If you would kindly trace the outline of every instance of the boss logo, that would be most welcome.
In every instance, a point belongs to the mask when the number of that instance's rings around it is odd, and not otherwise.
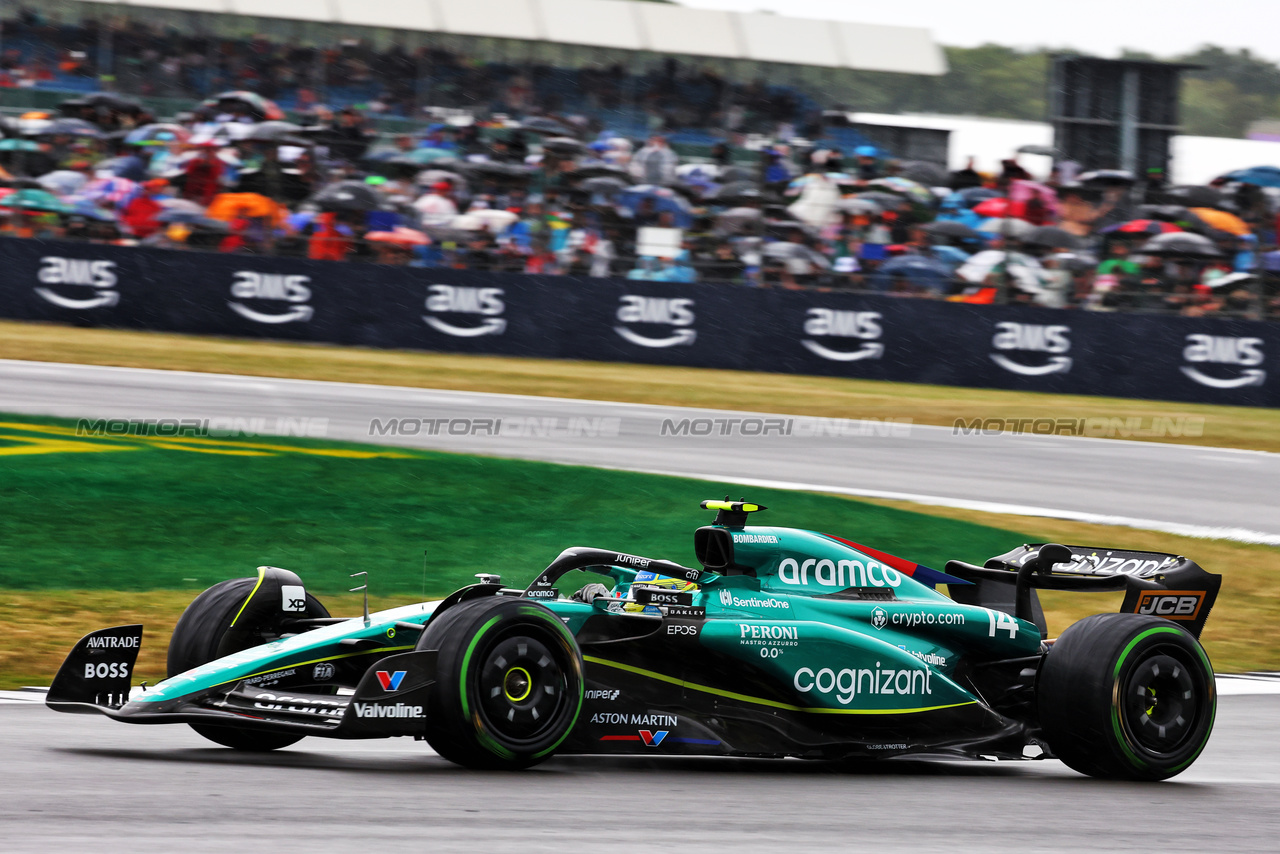
[[[110,662],[112,663],[85,663],[84,678],[124,678],[129,676],[129,663]]]
[[[1204,593],[1200,591],[1142,591],[1137,601],[1136,613],[1163,617],[1171,620],[1194,621],[1197,617],[1203,603]]]

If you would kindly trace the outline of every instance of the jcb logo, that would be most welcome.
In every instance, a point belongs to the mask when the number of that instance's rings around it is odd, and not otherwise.
[[[1196,620],[1203,601],[1204,593],[1199,591],[1142,591],[1137,602],[1136,613],[1159,616],[1172,620],[1191,621]]]

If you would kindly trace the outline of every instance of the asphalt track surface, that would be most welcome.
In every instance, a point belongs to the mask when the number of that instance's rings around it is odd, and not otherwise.
[[[347,742],[311,738],[271,755],[246,755],[211,745],[183,726],[129,726],[95,716],[61,715],[36,704],[0,706],[0,792],[0,849],[6,852],[229,851],[350,852],[446,851],[493,852],[813,851],[909,852],[1275,852],[1280,835],[1280,696],[1222,696],[1216,726],[1205,753],[1187,772],[1159,784],[1115,783],[1081,777],[1054,760],[1003,763],[902,760],[848,767],[792,760],[559,757],[528,771],[510,774],[470,772],[454,767],[411,739]]]
[[[1280,545],[1280,454],[1132,441],[1029,435],[957,435],[953,428],[813,419],[607,402],[151,370],[0,360],[0,412],[94,418],[149,419],[243,419],[239,424],[269,431],[292,419],[291,429],[319,429],[326,438],[683,475],[749,484],[816,489],[1032,515],[1043,515]],[[684,419],[699,420],[711,436],[663,435],[664,421],[676,427]],[[394,419],[401,434],[380,433]],[[416,433],[404,435],[406,419]]]

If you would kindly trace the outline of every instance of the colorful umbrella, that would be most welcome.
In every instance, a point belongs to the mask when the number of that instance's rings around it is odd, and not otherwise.
[[[1183,230],[1171,222],[1167,222],[1150,219],[1138,219],[1107,227],[1100,230],[1104,233],[1114,233],[1152,236],[1164,233],[1173,233]]]
[[[256,193],[224,193],[215,197],[205,213],[208,218],[223,221],[229,221],[238,217],[261,218],[270,218],[276,226],[283,221],[283,213],[281,207],[272,199]]]
[[[1228,212],[1211,208],[1197,207],[1188,209],[1196,215],[1206,224],[1212,228],[1238,236],[1243,236],[1251,233],[1249,226],[1236,215]]]
[[[0,200],[0,207],[33,211],[60,213],[68,212],[70,207],[45,190],[23,189],[12,192]]]
[[[972,210],[977,214],[986,217],[992,217],[999,218],[1008,216],[1010,203],[1007,198],[999,197],[986,199],[973,206]]]
[[[138,128],[128,133],[123,141],[127,144],[142,146],[158,146],[173,143],[184,143],[188,141],[191,135],[189,130],[181,125],[170,123],[153,123]]]
[[[432,242],[427,235],[419,231],[396,225],[391,231],[377,231],[369,232],[365,235],[366,239],[372,242],[378,242],[406,246],[423,246],[428,245]]]

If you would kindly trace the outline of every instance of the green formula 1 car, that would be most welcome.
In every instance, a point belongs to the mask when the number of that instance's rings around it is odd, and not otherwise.
[[[185,723],[219,745],[269,751],[311,736],[355,739],[413,735],[453,762],[475,768],[524,768],[558,753],[773,756],[831,759],[925,755],[950,757],[1059,758],[1078,771],[1099,777],[1157,780],[1179,773],[1196,759],[1209,737],[1217,707],[1213,671],[1198,638],[1222,580],[1179,556],[1055,545],[1025,545],[978,566],[950,560],[943,573],[828,534],[746,524],[758,505],[727,500],[704,502],[718,517],[694,533],[699,568],[599,548],[569,547],[525,589],[507,588],[491,574],[443,599],[352,618],[333,618],[293,573],[273,567],[211,587],[192,602],[175,627],[168,654],[169,678],[142,691],[131,684],[143,627],[124,626],[93,632],[76,644],[51,687],[47,703],[59,711],[99,713],[129,723]],[[1036,590],[1126,591],[1122,612],[1088,617],[1047,641]],[[558,585],[574,570],[590,574],[589,583],[567,596]]]

